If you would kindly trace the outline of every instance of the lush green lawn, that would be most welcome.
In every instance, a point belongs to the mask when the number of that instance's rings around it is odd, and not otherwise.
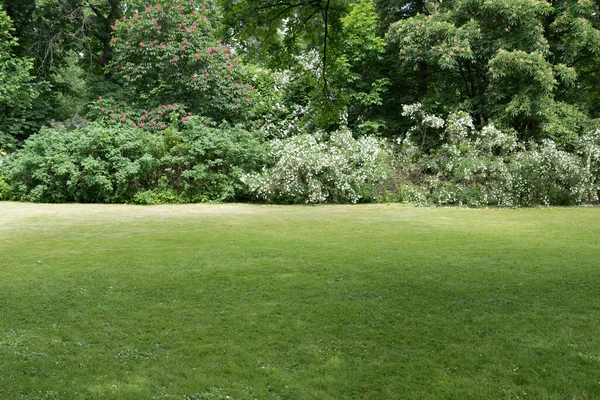
[[[232,205],[163,206],[159,207],[59,205],[0,203],[0,399],[219,399],[229,395],[231,399],[506,399],[600,399],[600,208],[504,210],[424,209],[395,205],[303,207]]]

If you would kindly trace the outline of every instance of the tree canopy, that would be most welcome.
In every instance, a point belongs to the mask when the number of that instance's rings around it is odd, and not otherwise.
[[[390,191],[399,196],[457,201],[500,202],[499,187],[519,198],[514,204],[539,203],[551,198],[567,203],[594,199],[600,108],[600,10],[597,0],[292,0],[1,0],[0,5],[0,151],[17,154],[31,136],[40,144],[53,135],[47,129],[94,136],[104,129],[114,133],[125,129],[142,142],[146,134],[163,136],[166,141],[146,155],[157,162],[151,174],[131,187],[158,189],[159,183],[182,196],[182,174],[194,175],[188,158],[189,132],[209,137],[250,138],[272,149],[268,156],[256,157],[254,176],[243,182],[237,166],[218,176],[238,179],[232,184],[248,199],[253,186],[255,199],[299,202],[298,198],[341,199],[340,193],[354,193],[353,200],[378,198],[373,190]],[[555,185],[545,186],[527,173],[528,169],[545,168]],[[515,182],[517,176],[537,188],[536,201],[529,201]],[[216,156],[202,176],[209,180],[225,161]],[[315,163],[310,165],[288,153],[296,151]],[[112,165],[76,158],[84,166]],[[468,173],[459,174],[456,166],[469,164]],[[252,149],[263,153],[266,148],[252,145]],[[37,148],[24,153],[35,158]],[[366,163],[378,172],[365,172]],[[360,153],[360,147],[370,147],[370,152]],[[276,194],[305,193],[298,197]],[[369,164],[371,156],[382,162]],[[361,190],[368,180],[371,190]],[[126,199],[116,195],[102,198]]]

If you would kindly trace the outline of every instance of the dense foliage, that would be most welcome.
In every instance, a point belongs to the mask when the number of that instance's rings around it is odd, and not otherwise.
[[[58,202],[129,202],[146,203],[245,200],[292,203],[409,201],[421,204],[525,206],[544,204],[574,205],[598,202],[600,111],[600,9],[594,0],[551,2],[540,0],[457,0],[448,2],[421,0],[268,1],[194,0],[28,0],[0,2],[0,199]]]
[[[123,127],[90,126],[68,132],[46,129],[28,139],[21,150],[7,159],[3,168],[5,175],[4,181],[12,186],[11,199],[44,202],[132,202],[146,204],[163,202],[222,201],[242,196],[241,178],[243,174],[260,167],[264,161],[266,150],[254,133],[224,123],[218,126],[205,124],[202,120],[194,118],[185,124],[181,131],[167,129],[163,135],[156,135],[145,130]],[[2,196],[2,180],[0,180],[0,196]]]
[[[21,138],[22,126],[26,121],[23,115],[24,111],[30,109],[35,98],[40,94],[40,86],[30,74],[33,67],[32,61],[27,58],[19,58],[14,55],[13,48],[17,45],[17,41],[12,35],[13,29],[11,21],[4,11],[0,9],[0,148],[12,148],[17,140]]]
[[[130,106],[140,105],[147,108],[168,102],[180,103],[190,112],[219,119],[239,119],[251,100],[252,87],[243,80],[248,71],[243,69],[238,58],[230,47],[214,36],[218,26],[216,5],[209,1],[197,6],[193,2],[165,4],[163,9],[160,4],[148,4],[145,8],[114,22],[112,39],[113,57],[110,70],[123,85],[123,95]]]

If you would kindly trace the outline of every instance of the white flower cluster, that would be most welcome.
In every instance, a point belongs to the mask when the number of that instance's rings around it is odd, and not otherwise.
[[[355,140],[348,129],[342,129],[332,134],[327,141],[324,134],[304,134],[282,139],[277,139],[272,142],[271,156],[275,161],[274,166],[259,173],[247,174],[244,180],[252,192],[259,198],[269,201],[279,201],[294,203],[357,202],[376,184],[387,178],[390,162],[390,153],[382,141],[374,137],[363,137]]]
[[[401,115],[404,116],[408,117],[414,120],[418,120],[422,111],[422,104],[418,103],[413,103],[415,104],[405,105],[402,106],[403,110]]]
[[[516,149],[517,145],[517,138],[514,132],[507,133],[496,128],[493,123],[485,126],[479,131],[477,136],[475,139],[475,146],[483,151],[490,152],[496,149],[501,153],[506,154]]]
[[[441,118],[431,114],[427,114],[423,112],[422,105],[419,103],[415,103],[410,105],[403,105],[403,109],[402,116],[406,116],[413,120],[418,122],[422,127],[429,128],[440,129],[444,127],[445,121]]]
[[[278,118],[277,116],[267,119],[261,129],[267,138],[282,138],[289,137],[300,134],[310,127],[310,122],[305,120],[305,115],[307,117],[310,104],[304,105],[306,106],[296,105],[291,111],[283,105],[277,103],[272,106],[273,114],[286,115],[284,118]]]
[[[445,135],[442,135],[442,139],[445,137],[452,141],[459,141],[464,139],[468,137],[471,132],[475,130],[475,128],[472,119],[469,114],[463,111],[461,111],[450,114],[447,120],[446,128],[444,132]]]

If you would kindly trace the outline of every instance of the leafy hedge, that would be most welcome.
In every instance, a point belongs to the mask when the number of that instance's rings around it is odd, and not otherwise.
[[[222,201],[244,196],[240,179],[243,173],[257,168],[264,163],[266,152],[262,140],[254,133],[225,124],[218,126],[210,125],[199,119],[193,119],[186,123],[181,131],[166,129],[163,135],[152,134],[140,129],[94,125],[68,132],[46,129],[28,139],[22,149],[6,159],[2,168],[5,183],[12,187],[10,199],[41,202],[136,202],[143,203],[197,201]]]
[[[279,203],[343,203],[397,201],[421,204],[452,205],[475,207],[493,205],[508,207],[543,205],[577,205],[597,202],[600,185],[600,130],[581,137],[571,151],[567,151],[548,138],[539,142],[518,142],[515,132],[499,130],[491,124],[477,130],[466,112],[451,113],[446,119],[425,113],[419,104],[404,107],[404,114],[413,120],[414,127],[395,143],[373,136],[356,137],[345,127],[331,133],[310,131],[299,126],[295,135],[265,141],[263,133],[224,123],[219,125],[199,117],[193,117],[159,131],[130,127],[126,124],[98,123],[68,132],[55,129],[45,129],[28,139],[20,151],[0,159],[0,198],[41,202],[125,202],[142,204],[243,200]],[[438,146],[424,147],[424,139],[439,133]]]

